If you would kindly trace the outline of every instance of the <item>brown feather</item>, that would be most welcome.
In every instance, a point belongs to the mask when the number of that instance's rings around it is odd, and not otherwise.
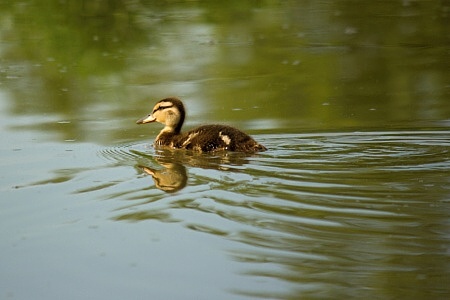
[[[157,146],[167,146],[171,148],[193,150],[202,152],[225,151],[234,151],[251,153],[268,150],[264,146],[258,143],[247,134],[233,127],[225,125],[204,125],[189,131],[185,133],[181,133],[181,128],[185,118],[185,110],[181,101],[177,98],[166,98],[159,101],[155,106],[151,116],[163,114],[166,109],[168,115],[173,114],[176,110],[179,115],[179,119],[178,123],[168,126],[166,116],[161,117],[161,121],[156,117],[153,119],[166,125],[166,126],[160,133],[154,143]],[[164,107],[164,103],[169,104]]]

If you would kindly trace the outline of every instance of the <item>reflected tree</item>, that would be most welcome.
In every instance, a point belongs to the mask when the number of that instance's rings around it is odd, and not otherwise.
[[[135,119],[138,108],[148,104],[148,98],[157,99],[175,94],[193,102],[194,115],[203,113],[201,121],[206,122],[211,114],[217,122],[245,123],[235,125],[244,128],[296,130],[303,128],[322,129],[376,127],[407,122],[407,126],[422,126],[421,121],[446,119],[450,116],[448,85],[449,79],[447,54],[449,5],[441,1],[422,2],[412,1],[372,2],[362,5],[358,2],[312,1],[281,2],[273,1],[186,2],[132,1],[29,1],[1,4],[1,79],[6,89],[12,92],[14,101],[12,109],[15,114],[58,115],[59,120],[117,120],[117,125],[107,123],[101,130],[118,139],[127,139],[130,135],[128,129],[135,125],[124,117]],[[98,134],[88,135],[95,126],[72,122],[63,128],[46,124],[43,129],[62,131],[66,139],[73,138],[99,140]],[[142,129],[133,129],[137,137]]]

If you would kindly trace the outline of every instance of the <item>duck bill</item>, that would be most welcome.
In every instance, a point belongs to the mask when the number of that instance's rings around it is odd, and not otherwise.
[[[156,118],[152,116],[152,114],[148,115],[136,121],[136,124],[143,124],[150,123],[156,121]]]

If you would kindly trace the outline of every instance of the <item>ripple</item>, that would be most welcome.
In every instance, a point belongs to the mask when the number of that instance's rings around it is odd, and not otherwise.
[[[433,259],[426,262],[438,265],[445,257],[450,241],[446,233],[449,215],[446,208],[450,194],[450,136],[448,131],[375,131],[361,132],[294,134],[270,134],[254,136],[270,149],[257,155],[223,154],[201,154],[184,151],[157,150],[147,144],[128,144],[101,150],[98,154],[110,163],[108,176],[115,174],[116,179],[79,190],[85,193],[99,193],[103,199],[120,201],[113,213],[112,220],[134,222],[153,221],[179,224],[187,229],[234,242],[236,247],[228,251],[233,259],[247,265],[244,276],[270,278],[289,283],[292,278],[308,278],[308,282],[296,282],[297,286],[313,290],[320,287],[309,283],[326,282],[337,288],[347,286],[349,281],[368,286],[382,273],[402,276],[421,267],[420,256],[435,252]],[[364,273],[356,271],[364,268]]]
[[[423,185],[432,184],[428,179],[430,170],[443,173],[450,169],[448,131],[397,131],[393,132],[369,132],[263,135],[256,137],[270,148],[267,152],[253,156],[241,156],[232,154],[222,155],[207,155],[177,151],[166,151],[156,150],[147,144],[129,144],[101,150],[99,155],[118,165],[148,166],[152,169],[164,168],[168,171],[176,171],[179,177],[181,167],[189,168],[189,183],[195,186],[206,182],[209,188],[225,189],[235,193],[261,195],[270,195],[291,200],[308,197],[313,198],[327,197],[328,201],[339,201],[344,198],[366,204],[375,198],[395,196],[395,193],[411,187],[406,179],[413,181],[412,172],[416,172],[414,176],[423,172],[427,175],[422,180]],[[442,178],[435,183],[442,189],[447,180]],[[387,179],[395,176],[404,177],[401,183]],[[166,168],[167,163],[176,163],[178,167]]]
[[[152,158],[152,155],[147,152],[153,150],[153,148],[147,144],[140,144],[136,143],[134,144],[124,144],[113,147],[105,148],[98,151],[98,155],[110,161],[117,163],[129,162],[133,162],[137,159],[145,157],[146,158]]]

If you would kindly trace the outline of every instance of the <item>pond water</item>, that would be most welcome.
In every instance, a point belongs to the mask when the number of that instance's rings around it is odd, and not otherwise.
[[[0,240],[0,299],[145,299],[448,299],[450,295],[450,30],[450,5],[442,1],[371,1],[362,5],[357,1],[176,1],[80,1],[76,3],[56,1],[17,1],[0,4]],[[151,145],[162,126],[158,124],[136,126],[135,121],[150,111],[157,100],[174,94],[183,99],[187,107],[186,129],[205,123],[224,123],[243,129],[269,150],[252,156],[235,153],[204,154],[156,149]]]

